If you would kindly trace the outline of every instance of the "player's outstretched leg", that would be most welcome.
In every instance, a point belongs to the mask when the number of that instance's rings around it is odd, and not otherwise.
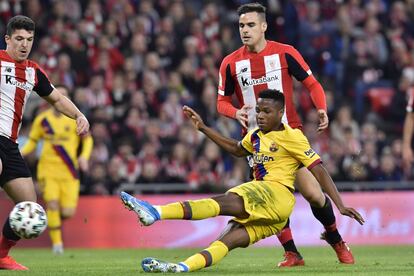
[[[28,270],[28,268],[16,262],[12,257],[8,255],[11,248],[16,245],[17,241],[20,239],[13,231],[10,226],[9,221],[7,218],[3,228],[3,233],[0,239],[0,270]]]
[[[140,200],[132,196],[125,192],[121,192],[120,197],[122,201],[126,208],[133,211],[137,214],[140,221],[144,226],[148,226],[152,224],[158,220],[160,220],[160,216],[158,211],[149,203],[145,201]]]
[[[303,266],[305,263],[302,256],[301,255],[298,251],[294,242],[290,227],[289,228],[290,221],[289,223],[289,219],[285,226],[282,230],[277,236],[285,251],[284,256],[284,260],[278,263],[278,267],[284,267]]]
[[[184,272],[188,272],[188,268],[185,264],[181,263],[176,264],[163,261],[155,258],[149,257],[142,260],[141,265],[144,272],[164,272],[162,273],[169,272],[177,273]]]

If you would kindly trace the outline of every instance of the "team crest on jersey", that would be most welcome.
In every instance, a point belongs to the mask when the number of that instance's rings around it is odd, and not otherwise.
[[[271,152],[275,152],[279,149],[278,148],[275,142],[272,142],[269,149]]]

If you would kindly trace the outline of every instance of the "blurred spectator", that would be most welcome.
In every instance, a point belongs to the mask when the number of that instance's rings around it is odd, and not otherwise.
[[[352,118],[352,111],[349,105],[342,105],[337,111],[336,116],[330,125],[330,134],[332,138],[347,144],[348,141],[345,141],[345,137],[344,133],[346,128],[350,128],[352,133],[352,136],[355,137],[359,138],[359,126],[356,121]]]
[[[397,165],[394,161],[394,159],[391,153],[389,148],[386,148],[383,152],[380,159],[380,164],[378,168],[374,173],[374,175],[373,180],[380,181],[398,181],[402,180],[402,170]]]

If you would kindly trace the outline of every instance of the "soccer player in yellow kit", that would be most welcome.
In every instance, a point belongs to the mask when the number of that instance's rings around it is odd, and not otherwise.
[[[93,146],[93,140],[90,134],[83,137],[76,136],[76,122],[58,112],[53,107],[37,115],[33,122],[27,143],[23,147],[21,152],[24,157],[36,149],[38,142],[43,141],[43,145],[37,167],[37,178],[42,194],[43,198],[47,205],[47,210],[49,233],[52,242],[54,254],[63,254],[63,245],[61,228],[62,220],[72,217],[75,213],[79,195],[80,184],[79,175],[79,170],[88,171],[88,162]],[[67,97],[68,95],[68,89],[63,86],[56,86],[60,93]],[[81,146],[81,151],[78,157],[78,147]]]
[[[239,157],[253,155],[254,180],[230,189],[224,194],[207,199],[179,202],[158,206],[154,206],[147,202],[135,198],[125,192],[121,192],[121,198],[125,206],[137,214],[142,224],[146,226],[153,224],[156,220],[169,219],[177,219],[198,220],[223,215],[234,217],[223,231],[218,240],[214,241],[209,247],[179,263],[171,263],[152,258],[145,258],[141,264],[144,272],[186,272],[195,271],[215,264],[223,258],[230,250],[240,247],[246,247],[264,238],[271,236],[280,232],[286,224],[295,204],[294,189],[295,174],[301,166],[306,166],[316,178],[326,193],[331,197],[341,214],[351,217],[363,225],[364,221],[360,214],[352,208],[345,206],[331,178],[323,166],[319,156],[310,146],[308,141],[301,131],[281,122],[284,112],[284,95],[277,90],[265,89],[259,93],[256,109],[256,119],[258,127],[250,131],[240,142],[223,136],[211,128],[206,126],[199,115],[189,107],[185,106],[184,111],[196,128],[228,152]]]

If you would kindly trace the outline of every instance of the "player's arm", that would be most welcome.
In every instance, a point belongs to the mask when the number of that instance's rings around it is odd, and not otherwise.
[[[304,60],[301,54],[293,47],[290,47],[286,55],[286,60],[288,64],[288,72],[292,75],[306,87],[310,94],[312,101],[318,112],[319,118],[319,122],[318,131],[322,131],[328,127],[329,121],[327,114],[327,110],[326,99],[323,87],[321,85],[316,79],[312,73],[308,65]]]
[[[310,169],[311,173],[313,174],[320,184],[323,190],[332,200],[342,215],[345,215],[353,218],[358,221],[363,226],[364,220],[362,217],[354,208],[345,206],[339,193],[332,179],[321,162]]]
[[[89,163],[88,162],[90,158],[92,152],[93,146],[93,140],[91,135],[89,134],[85,136],[83,136],[81,141],[82,145],[82,150],[78,158],[79,168],[83,171],[85,172],[88,171],[89,167]]]
[[[244,105],[240,110],[233,106],[232,101],[232,96],[235,90],[235,82],[232,76],[230,65],[225,57],[220,67],[219,74],[219,82],[217,102],[217,111],[221,114],[230,118],[236,119],[243,127],[247,129],[248,119],[248,110],[252,108],[248,105]]]
[[[202,132],[214,142],[226,151],[238,157],[247,156],[251,154],[243,148],[237,140],[223,136],[212,128],[206,126],[200,116],[194,110],[187,106],[184,106],[183,109],[184,113],[190,118],[195,128]]]
[[[45,72],[41,68],[36,68],[36,83],[33,89],[35,91],[42,97],[52,105],[60,112],[69,117],[76,120],[77,126],[77,134],[82,136],[86,134],[89,130],[89,123],[85,116],[81,113],[77,107],[66,97],[61,94],[50,82]]]
[[[413,112],[407,112],[405,118],[403,129],[403,137],[402,154],[404,169],[405,171],[409,171],[414,158],[413,157],[413,153],[411,144],[414,130],[414,116]]]
[[[41,117],[37,116],[33,122],[29,133],[28,139],[21,149],[21,153],[23,157],[27,156],[35,150],[37,146],[38,141],[42,138],[42,132],[41,121]]]
[[[346,207],[343,202],[339,193],[332,179],[327,171],[322,164],[322,162],[319,156],[311,147],[307,139],[300,130],[293,130],[289,135],[285,148],[293,157],[307,167],[315,177],[318,181],[322,189],[332,200],[335,204],[338,209],[342,214],[353,218],[363,225],[364,220],[360,214],[354,209],[350,207]]]
[[[72,101],[63,95],[55,88],[49,95],[44,97],[44,98],[60,112],[69,117],[76,120],[77,126],[77,134],[82,136],[87,134],[89,130],[89,123],[87,119],[74,104]]]

